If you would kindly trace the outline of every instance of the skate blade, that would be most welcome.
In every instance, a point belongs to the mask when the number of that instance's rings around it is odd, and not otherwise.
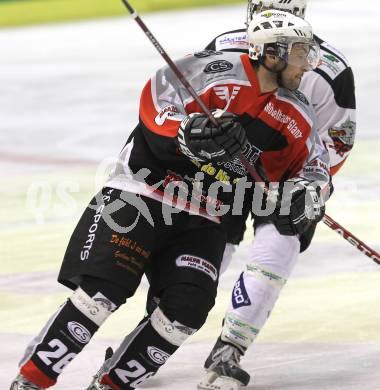
[[[241,383],[229,377],[219,376],[215,372],[209,371],[197,386],[198,390],[241,390]]]

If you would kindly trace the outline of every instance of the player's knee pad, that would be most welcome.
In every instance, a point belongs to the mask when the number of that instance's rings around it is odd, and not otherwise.
[[[72,296],[59,309],[49,320],[39,334],[28,346],[24,356],[20,363],[20,372],[27,378],[34,383],[44,388],[51,386],[54,384],[58,376],[63,370],[82,350],[89,342],[98,329],[100,325],[108,315],[107,311],[103,306],[99,305],[81,289],[77,289]]]
[[[246,269],[240,276],[234,287],[230,305],[225,317],[222,333],[222,339],[227,340],[244,348],[248,348],[255,338],[265,323],[271,312],[278,298],[280,292],[286,281],[286,279],[277,274],[264,269],[257,264],[251,263],[247,265]]]
[[[171,321],[163,312],[159,306],[153,312],[150,317],[150,321],[152,326],[159,335],[168,342],[173,345],[177,347],[184,343],[186,339],[197,331],[197,329],[192,328],[181,323],[175,320]]]
[[[167,288],[162,295],[159,306],[166,316],[173,321],[177,321],[185,325],[195,329],[199,329],[203,325],[206,320],[208,313],[214,305],[216,294],[216,284],[207,290],[195,285],[188,283],[181,283]]]
[[[300,242],[298,236],[284,236],[279,233],[273,224],[268,223],[256,227],[255,236],[254,240],[250,249],[250,262],[254,263],[267,270],[276,274],[280,275],[285,278],[289,277],[293,269],[299,254],[300,248]]]
[[[108,280],[90,276],[85,275],[81,283],[80,282],[80,287],[90,296],[107,305],[107,300],[113,308],[114,306],[118,307],[125,303],[126,299],[134,295],[135,291],[130,290],[128,287],[124,286],[122,287]]]
[[[78,287],[69,299],[71,302],[78,310],[99,327],[103,324],[106,319],[117,309],[117,306],[102,294],[100,293],[95,294],[94,297],[89,296],[81,287]]]

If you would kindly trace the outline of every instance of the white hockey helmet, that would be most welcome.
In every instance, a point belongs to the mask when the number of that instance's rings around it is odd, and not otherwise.
[[[306,61],[309,65],[309,70],[313,69],[318,65],[319,59],[319,46],[314,39],[311,25],[303,19],[287,12],[271,9],[254,15],[247,29],[247,35],[249,46],[249,57],[254,61],[263,62],[265,55],[269,54],[277,56],[287,64],[299,65],[300,61]],[[302,59],[302,53],[297,55],[291,55],[293,47],[297,44],[303,44],[304,52]]]
[[[274,9],[289,12],[296,16],[304,18],[306,10],[308,0],[248,0],[247,13],[247,18],[246,22],[247,26],[248,26],[254,14],[259,13],[265,10],[270,9]]]

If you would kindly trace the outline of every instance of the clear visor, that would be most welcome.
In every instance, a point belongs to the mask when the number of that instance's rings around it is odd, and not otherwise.
[[[304,39],[296,38],[296,40],[292,41],[287,40],[286,45],[284,45],[284,49],[287,51],[287,55],[283,57],[281,56],[279,57],[286,58],[287,56],[287,64],[295,66],[304,68],[310,71],[314,69],[318,66],[320,59],[320,48],[317,42],[313,39]],[[281,49],[281,41],[278,41],[279,45]]]

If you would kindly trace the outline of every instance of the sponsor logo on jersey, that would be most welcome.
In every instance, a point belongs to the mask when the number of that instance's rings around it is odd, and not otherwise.
[[[87,328],[77,322],[73,321],[72,321],[67,324],[67,327],[71,335],[78,341],[83,344],[85,344],[89,342],[91,338],[91,334],[88,330]]]
[[[333,76],[337,75],[338,73],[342,71],[342,64],[340,60],[336,57],[331,54],[325,54],[321,57],[319,67],[323,67],[328,69],[328,71],[332,73],[330,74]]]
[[[327,164],[318,158],[317,158],[308,163],[307,164],[303,169],[304,172],[310,175],[321,175],[327,179],[329,178],[329,168],[328,164]]]
[[[190,255],[182,255],[176,259],[176,263],[177,267],[187,267],[204,273],[210,277],[213,281],[217,281],[218,272],[216,268],[209,262],[199,257],[194,256]]]
[[[220,73],[228,71],[232,69],[233,69],[233,64],[225,60],[217,60],[207,64],[203,71],[207,74]]]
[[[302,138],[303,134],[298,125],[297,121],[294,119],[283,113],[280,108],[276,109],[272,102],[270,102],[265,106],[264,111],[271,116],[276,120],[281,123],[286,124],[289,131],[294,138]]]
[[[348,152],[352,149],[354,143],[356,126],[356,122],[352,121],[349,116],[342,124],[336,127],[329,129],[328,133],[332,140],[334,144],[334,148],[339,155],[342,156]]]
[[[326,42],[324,42],[320,44],[322,52],[323,50],[325,53],[327,48],[327,54],[334,53],[334,57],[335,57],[340,61],[342,61],[346,63],[348,62],[346,58],[343,54],[342,52],[341,52],[337,49]]]
[[[168,118],[172,117],[179,112],[176,106],[172,105],[167,105],[169,106],[166,106],[159,112],[155,118],[155,122],[158,126],[162,126],[166,120]]]
[[[232,304],[234,309],[236,309],[245,306],[250,306],[251,302],[247,293],[244,282],[243,274],[242,272],[239,278],[239,279],[236,283],[233,290],[232,295]]]
[[[339,61],[334,55],[330,54],[325,54],[323,57],[331,62],[338,63],[339,63]]]
[[[287,124],[291,121],[291,118],[287,115],[282,112],[281,109],[276,109],[271,101],[265,106],[264,111],[266,112],[276,120],[282,123]]]
[[[327,172],[328,172],[329,168],[328,164],[318,158],[315,159],[309,162],[306,166],[314,167],[318,167],[322,169]]]
[[[150,346],[148,346],[147,349],[147,353],[151,360],[160,365],[164,364],[166,361],[170,356],[169,354],[156,347]]]
[[[247,49],[248,45],[247,38],[247,34],[245,33],[237,33],[233,34],[229,34],[225,36],[221,37],[217,40],[217,44],[221,47],[223,46],[224,47],[228,46],[228,48],[236,47],[241,48]]]
[[[287,128],[291,134],[292,134],[294,138],[302,138],[303,134],[301,130],[299,128],[297,123],[293,118],[288,125]]]

